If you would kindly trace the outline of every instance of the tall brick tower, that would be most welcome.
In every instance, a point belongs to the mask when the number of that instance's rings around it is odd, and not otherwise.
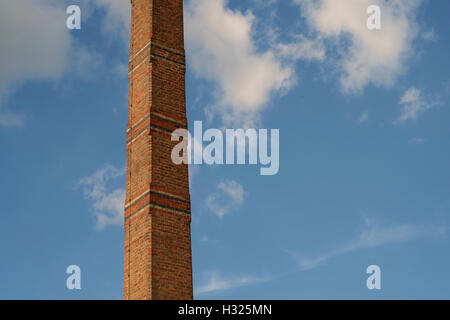
[[[129,112],[127,132],[127,193],[125,207],[125,242],[124,299],[193,299],[190,224],[191,221],[188,170],[187,165],[175,165],[171,160],[171,151],[176,142],[171,142],[171,133],[178,128],[187,128],[185,97],[185,61],[183,23],[183,0],[131,0],[132,8],[131,36],[129,70]]]

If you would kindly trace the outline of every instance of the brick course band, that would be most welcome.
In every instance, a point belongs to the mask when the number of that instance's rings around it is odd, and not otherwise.
[[[187,124],[176,121],[169,118],[160,116],[155,113],[150,113],[142,119],[133,127],[128,130],[127,135],[127,143],[129,143],[140,135],[145,131],[151,128],[158,129],[162,130],[171,134],[177,129],[187,129]],[[150,124],[152,121],[153,119],[154,124]],[[155,124],[158,123],[159,125]]]
[[[146,120],[150,118],[151,117],[159,119],[171,123],[180,127],[181,128],[187,128],[187,123],[181,119],[176,119],[165,116],[156,112],[151,112],[139,120],[126,130],[128,134],[131,131],[133,131]],[[150,104],[149,109],[151,109],[151,105]]]
[[[144,198],[149,195],[154,195],[165,198],[175,201],[182,202],[190,204],[190,199],[177,197],[170,195],[166,193],[162,193],[154,190],[148,190],[142,195],[138,198],[133,200],[128,204],[125,207],[125,209],[129,208],[131,206],[137,202],[138,202]]]
[[[168,211],[168,212],[185,215],[190,216],[190,211],[188,210],[183,210],[176,208],[164,205],[163,205],[150,201],[150,202],[146,204],[136,211],[130,214],[125,217],[125,222],[132,218],[136,215],[143,212],[146,208],[155,208]],[[149,211],[148,213],[150,214],[153,212]]]
[[[147,205],[152,204],[160,206],[167,209],[171,209],[185,214],[190,214],[190,199],[181,199],[170,196],[156,192],[152,191],[148,191],[141,196],[137,199],[131,202],[125,209],[125,219],[139,211]]]
[[[152,48],[157,48],[168,52],[169,53],[185,58],[185,52],[183,51],[179,51],[168,48],[150,41],[132,57],[129,61],[130,64],[138,57],[142,54],[141,53],[147,49]]]
[[[178,52],[150,42],[150,43],[140,50],[130,62],[129,67],[129,75],[139,67],[145,62],[147,62],[153,58],[161,58],[174,63],[181,65],[185,70],[186,61],[185,54]]]

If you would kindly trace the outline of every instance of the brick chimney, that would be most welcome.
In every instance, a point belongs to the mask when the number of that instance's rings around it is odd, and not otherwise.
[[[187,165],[174,165],[171,160],[171,151],[176,142],[171,142],[171,133],[178,128],[187,128],[185,94],[185,59],[183,25],[183,0],[132,0],[131,38],[129,68],[129,111],[127,133],[127,177],[125,213],[124,299],[165,299],[173,300],[193,298],[191,244],[190,226],[191,218],[188,169]]]

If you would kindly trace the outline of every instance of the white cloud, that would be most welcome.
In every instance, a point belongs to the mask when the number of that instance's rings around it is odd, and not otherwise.
[[[420,90],[414,87],[409,88],[401,98],[399,103],[402,107],[400,116],[396,122],[404,122],[408,120],[416,120],[419,115],[424,112],[431,109],[440,103],[437,101],[431,101],[425,98]]]
[[[426,237],[438,236],[446,233],[447,229],[446,227],[439,227],[407,224],[388,226],[384,226],[371,219],[365,219],[365,227],[356,238],[328,252],[311,258],[297,253],[289,252],[296,260],[300,269],[305,270],[312,269],[320,265],[331,258],[348,253],[361,249],[377,247],[390,244],[404,243],[413,240]]]
[[[243,286],[248,285],[265,282],[270,280],[270,277],[262,276],[247,275],[238,277],[227,277],[219,276],[217,273],[213,272],[209,274],[207,281],[203,284],[195,288],[194,291],[195,295],[199,295],[203,294],[216,292],[223,291]]]
[[[85,198],[93,201],[93,209],[97,220],[96,227],[101,230],[102,229],[109,225],[122,225],[124,216],[125,190],[120,188],[109,191],[110,187],[108,185],[113,180],[123,177],[125,174],[125,169],[119,169],[110,165],[105,165],[104,167],[91,175],[83,178],[77,183],[77,187],[82,187],[84,192]]]
[[[63,8],[52,5],[47,1],[40,0],[36,1],[30,0],[3,1],[0,13],[0,40],[2,44],[0,48],[0,92],[11,85],[26,79],[53,79],[59,77],[65,69],[71,46],[70,34],[65,26],[66,14]]]
[[[185,15],[186,45],[190,66],[196,75],[211,81],[217,85],[217,98],[212,112],[219,115],[225,124],[251,125],[258,120],[260,111],[266,106],[272,94],[281,90],[290,88],[293,83],[293,73],[290,67],[284,66],[273,50],[269,49],[262,52],[257,50],[252,32],[255,18],[251,12],[243,13],[226,8],[226,0],[191,0],[186,4]]]
[[[217,187],[218,191],[209,196],[206,203],[208,208],[221,219],[224,216],[244,203],[245,196],[245,192],[243,186],[235,181],[232,180],[219,183]]]
[[[0,104],[6,96],[14,91],[15,87],[27,80],[42,80],[57,79],[65,71],[68,61],[71,45],[70,34],[65,26],[66,14],[63,8],[53,5],[50,1],[40,0],[17,0],[13,1],[2,1],[0,17]],[[1,125],[23,125],[23,119],[16,115],[2,115]]]
[[[418,29],[415,16],[417,8],[421,2],[420,0],[400,0],[396,1],[378,0],[294,0],[301,5],[303,14],[312,30],[318,33],[320,37],[333,40],[340,55],[336,67],[342,73],[340,81],[343,92],[360,92],[369,84],[384,87],[389,87],[395,82],[397,78],[406,68],[406,58],[412,53],[412,41],[417,37]],[[366,25],[367,16],[366,9],[371,5],[378,5],[381,9],[381,30],[370,31]]]
[[[71,75],[90,75],[91,66],[98,65],[101,59],[100,55],[76,42],[72,38],[71,33],[66,26],[67,17],[65,3],[60,1],[50,0],[15,0],[13,1],[3,1],[0,14],[0,126],[24,126],[24,119],[18,115],[7,113],[5,103],[7,96],[14,93],[17,88],[28,81],[49,80],[58,80],[67,72],[71,72]]]

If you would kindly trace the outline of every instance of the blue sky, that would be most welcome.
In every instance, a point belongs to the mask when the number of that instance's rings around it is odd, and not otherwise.
[[[192,240],[195,297],[199,299],[450,299],[449,255],[450,197],[450,144],[450,86],[449,1],[439,0],[390,1],[374,0],[277,0],[190,0],[185,2],[186,47],[188,59],[187,80],[187,105],[189,125],[199,119],[208,128],[264,128],[280,130],[280,172],[275,176],[261,176],[256,166],[196,166],[191,168]],[[0,4],[0,150],[2,221],[0,228],[0,299],[121,299],[123,280],[123,229],[122,222],[126,157],[125,142],[128,90],[127,72],[129,16],[129,1],[109,0],[16,0]],[[369,4],[381,5],[382,28],[378,31],[366,30],[366,9]],[[81,266],[82,290],[66,290],[66,267],[73,264]],[[79,4],[82,16],[82,30],[66,29],[66,6]],[[368,265],[380,265],[382,273],[382,289],[370,291],[366,286]]]

